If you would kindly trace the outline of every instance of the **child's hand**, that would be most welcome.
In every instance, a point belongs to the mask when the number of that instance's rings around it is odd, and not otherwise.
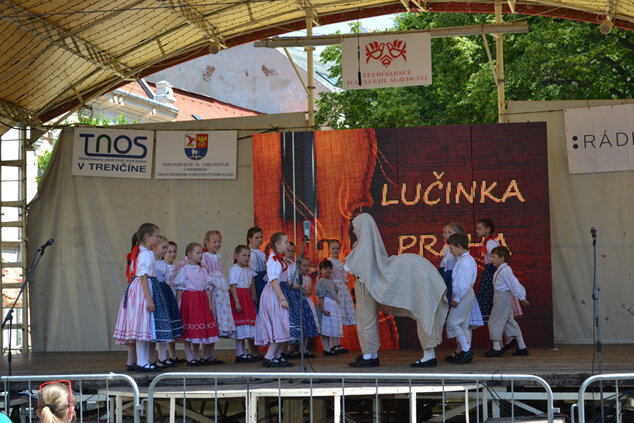
[[[236,303],[235,306],[236,311],[238,314],[242,313],[242,309],[240,303]]]
[[[521,301],[520,300],[521,305],[526,308],[530,307],[530,303],[525,299]]]
[[[323,314],[326,316],[330,316],[330,312],[326,310],[327,311],[323,311]]]
[[[150,299],[147,304],[146,308],[148,312],[154,312],[155,310],[155,306],[152,299]]]
[[[285,298],[280,301],[281,308],[288,310],[289,308],[288,302],[286,298]]]
[[[451,307],[455,308],[456,307],[458,306],[458,302],[457,302],[453,300],[451,300]]]
[[[253,298],[252,296],[252,299],[255,305],[257,306],[258,304],[258,299],[255,295]]]

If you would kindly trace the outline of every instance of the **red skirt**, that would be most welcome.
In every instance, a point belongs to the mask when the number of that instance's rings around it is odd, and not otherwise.
[[[182,338],[189,341],[199,343],[210,343],[217,342],[217,338],[219,334],[215,318],[211,312],[208,299],[204,291],[184,291],[181,298],[180,307],[180,313],[183,326]]]
[[[237,314],[233,295],[230,296],[231,307],[235,324],[236,326],[255,325],[256,313],[255,305],[252,299],[251,293],[248,288],[236,288],[238,299],[243,312]]]

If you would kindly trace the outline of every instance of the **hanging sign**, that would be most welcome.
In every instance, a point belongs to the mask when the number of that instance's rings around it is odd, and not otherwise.
[[[431,38],[429,33],[415,33],[411,34],[385,35],[373,37],[345,38],[342,43],[342,89],[357,89],[425,85],[430,85],[432,81],[431,56]]]
[[[564,110],[564,116],[569,169],[569,173],[586,173],[634,170],[634,104],[623,105],[568,109]]]
[[[132,130],[124,129],[86,128],[78,127],[74,132],[72,175],[83,176],[93,176],[150,179],[152,172],[153,131]]]
[[[237,131],[157,131],[156,163],[155,178],[160,179],[235,179],[237,165]]]

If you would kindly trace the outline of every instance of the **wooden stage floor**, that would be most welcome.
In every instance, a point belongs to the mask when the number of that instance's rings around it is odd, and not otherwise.
[[[531,349],[528,357],[512,357],[509,352],[502,358],[484,358],[484,350],[476,350],[476,358],[472,364],[456,365],[444,361],[444,357],[451,352],[447,350],[436,350],[440,365],[431,369],[411,369],[408,364],[420,358],[421,353],[413,350],[380,351],[381,367],[369,369],[352,369],[347,364],[356,358],[358,352],[352,351],[347,354],[331,357],[324,357],[318,352],[318,357],[311,360],[306,360],[307,371],[315,373],[324,372],[411,373],[475,373],[498,374],[502,373],[533,374],[544,378],[553,388],[578,387],[587,377],[598,373],[598,362],[593,345],[572,345],[566,344],[547,349]],[[13,356],[13,376],[21,375],[123,373],[127,373],[134,377],[140,386],[146,386],[156,374],[149,374],[125,371],[126,352],[51,353],[34,353],[23,355],[18,354]],[[603,373],[625,373],[634,372],[634,345],[613,344],[603,344]],[[260,372],[270,370],[262,367],[261,362],[241,364],[234,363],[234,350],[217,350],[217,356],[228,363],[222,365],[199,367],[189,367],[183,364],[167,371],[196,372]],[[3,356],[0,362],[0,375],[6,375],[8,368],[7,357]],[[287,369],[274,369],[277,371],[299,372],[299,359],[293,361],[296,365]]]

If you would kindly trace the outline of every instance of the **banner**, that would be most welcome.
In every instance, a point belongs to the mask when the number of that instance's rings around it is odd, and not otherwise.
[[[342,43],[342,89],[358,89],[426,85],[430,85],[432,81],[431,50],[431,38],[429,33],[416,33],[412,34],[384,35],[373,37],[345,38]]]
[[[634,170],[634,104],[624,105],[569,109],[564,110],[564,117],[569,169],[569,173],[586,173]]]
[[[157,131],[156,165],[155,176],[158,179],[236,179],[237,147],[237,131]]]
[[[266,240],[276,231],[286,231],[299,248],[303,238],[302,222],[307,219],[311,224],[311,238],[307,255],[315,266],[329,254],[321,240],[340,239],[342,261],[350,250],[350,222],[358,213],[367,212],[374,217],[389,255],[408,253],[420,254],[438,267],[445,245],[441,230],[447,222],[460,222],[470,238],[473,257],[480,258],[478,250],[481,240],[475,233],[477,221],[486,217],[491,218],[496,226],[495,238],[513,252],[509,265],[526,288],[531,305],[519,322],[528,345],[543,347],[553,346],[553,328],[547,143],[545,123],[514,123],[506,124],[435,126],[414,128],[364,129],[253,135],[253,161],[255,225],[263,229]],[[412,319],[396,318],[397,336],[386,318],[381,325],[381,348],[389,348],[390,339],[401,339],[395,343],[403,348],[417,348],[416,331]],[[490,347],[486,327],[473,332],[476,347]],[[345,332],[344,345],[354,346],[347,337],[355,337],[355,331]]]
[[[74,133],[72,175],[83,176],[93,176],[150,179],[152,172],[153,131],[132,130],[124,129],[86,128],[77,127]]]

